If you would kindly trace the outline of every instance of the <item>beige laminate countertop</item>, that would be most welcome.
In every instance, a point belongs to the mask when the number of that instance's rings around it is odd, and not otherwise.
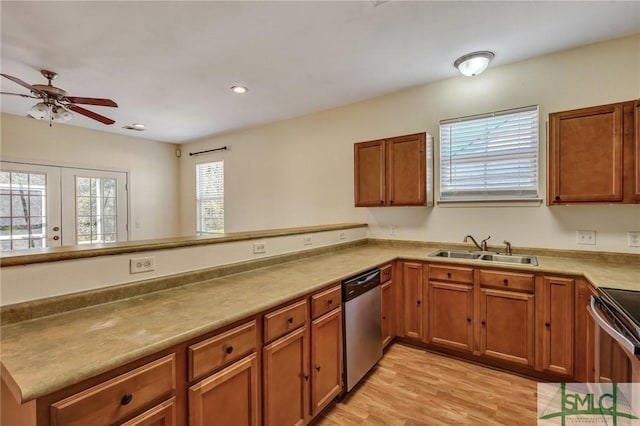
[[[376,244],[369,244],[307,258],[122,300],[5,326],[0,329],[1,337],[0,360],[11,387],[19,401],[24,402],[43,396],[117,367],[271,308],[378,265],[400,258],[436,262],[491,266],[519,270],[583,276],[596,286],[640,290],[640,263],[615,264],[584,259],[538,256],[539,267],[520,266],[472,261],[440,259],[427,257],[436,247],[399,247]]]

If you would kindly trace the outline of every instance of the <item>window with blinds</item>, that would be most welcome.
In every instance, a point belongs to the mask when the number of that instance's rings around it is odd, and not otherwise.
[[[440,201],[478,201],[532,199],[538,197],[538,106],[533,106],[510,110],[455,119],[440,121]]]
[[[197,233],[224,233],[224,163],[221,159],[220,161],[200,164],[196,165],[197,207]]]

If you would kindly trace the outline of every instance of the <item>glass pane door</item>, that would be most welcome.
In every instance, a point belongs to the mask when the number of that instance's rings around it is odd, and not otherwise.
[[[62,175],[63,189],[63,214],[65,229],[63,244],[67,245],[105,243],[127,240],[127,214],[126,173],[94,170],[65,168]]]
[[[60,217],[61,212],[60,203],[60,168],[9,162],[0,162],[0,244],[2,252],[50,247],[56,247],[61,245],[60,228],[61,224]]]

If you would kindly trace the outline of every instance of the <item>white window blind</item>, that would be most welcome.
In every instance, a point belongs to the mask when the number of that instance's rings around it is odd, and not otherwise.
[[[529,199],[538,198],[538,106],[531,106],[517,109],[448,120],[440,121],[440,201],[498,200]]]
[[[197,165],[197,176],[196,180],[197,192],[197,233],[224,233],[224,162],[221,160],[215,162],[205,163]]]

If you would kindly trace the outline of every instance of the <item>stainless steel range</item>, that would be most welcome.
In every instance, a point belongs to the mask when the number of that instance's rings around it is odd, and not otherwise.
[[[640,291],[616,289],[612,288],[599,288],[601,295],[591,297],[590,313],[596,323],[596,377],[599,377],[599,334],[602,330],[618,342],[631,361],[632,371],[632,382],[640,382]]]

